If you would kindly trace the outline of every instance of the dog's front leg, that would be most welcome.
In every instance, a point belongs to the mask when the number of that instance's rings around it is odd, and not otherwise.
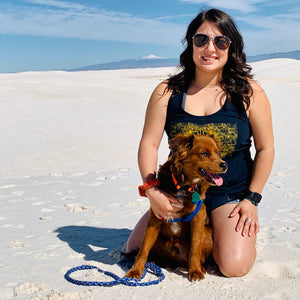
[[[202,253],[201,249],[203,242],[204,228],[206,216],[206,209],[204,205],[203,205],[200,211],[193,219],[190,224],[191,230],[191,241],[189,257],[188,264],[189,270],[188,277],[190,281],[200,280],[205,278],[205,277],[202,271],[202,264],[206,260]]]
[[[151,209],[150,211],[149,217],[148,221],[142,246],[141,247],[136,258],[135,262],[133,266],[128,272],[125,276],[125,277],[136,278],[136,279],[140,278],[143,272],[149,253],[157,238],[161,230],[162,220],[158,220],[153,213]]]

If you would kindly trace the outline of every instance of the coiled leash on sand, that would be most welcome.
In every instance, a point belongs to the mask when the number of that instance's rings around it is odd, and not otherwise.
[[[65,279],[72,283],[77,285],[90,286],[111,286],[121,284],[129,286],[146,286],[158,284],[160,282],[165,278],[165,276],[162,271],[161,268],[154,264],[149,262],[146,262],[144,270],[142,276],[138,279],[130,278],[126,277],[122,278],[111,272],[105,271],[95,266],[87,265],[82,265],[71,269],[64,275]],[[89,270],[92,269],[97,269],[101,273],[105,275],[109,276],[115,280],[109,281],[83,281],[74,279],[69,275],[77,271],[84,270]],[[140,282],[146,275],[147,271],[152,273],[159,278],[156,280],[145,282]],[[118,263],[119,265],[131,268],[133,264],[133,262],[126,258],[124,258]]]

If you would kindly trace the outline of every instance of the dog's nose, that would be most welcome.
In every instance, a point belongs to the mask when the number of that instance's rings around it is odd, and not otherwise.
[[[222,164],[221,162],[219,166],[221,167],[221,168],[223,172],[226,172],[228,168],[228,166],[226,162],[222,162]]]

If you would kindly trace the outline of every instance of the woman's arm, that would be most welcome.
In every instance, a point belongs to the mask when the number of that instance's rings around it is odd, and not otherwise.
[[[153,92],[151,96],[147,107],[144,126],[142,136],[139,147],[138,155],[138,159],[139,167],[142,178],[144,182],[148,180],[157,170],[157,161],[158,149],[160,145],[163,135],[166,117],[168,101],[170,96],[170,92],[165,92],[166,83],[160,83]]]
[[[252,82],[253,94],[249,110],[249,119],[251,126],[256,151],[252,176],[251,181],[248,189],[253,192],[261,193],[271,172],[274,158],[274,138],[273,134],[271,110],[269,101],[264,91],[256,82]],[[232,212],[230,216],[232,217],[239,213],[240,217],[236,229],[238,231],[242,229],[242,235],[252,235],[253,233],[257,234],[259,230],[259,225],[257,211],[257,207],[249,201],[245,199],[239,203]],[[252,223],[246,222],[249,217]]]
[[[268,178],[270,174],[272,167],[274,159],[274,139],[272,123],[271,109],[269,101],[264,91],[257,83],[253,83],[253,88],[254,92],[253,99],[250,106],[249,113],[249,118],[252,130],[256,152],[254,163],[253,173],[251,182],[249,188],[250,191],[261,193]]]
[[[147,107],[143,132],[139,147],[138,156],[138,163],[143,182],[148,180],[153,177],[157,170],[158,156],[158,151],[163,135],[166,118],[168,102],[172,92],[170,91],[166,91],[167,83],[165,82],[159,84],[152,94]],[[157,187],[152,187],[146,191],[145,194],[149,199],[151,207],[156,217],[160,219],[166,217],[174,212],[179,210],[171,204],[179,204],[178,200],[161,191]]]

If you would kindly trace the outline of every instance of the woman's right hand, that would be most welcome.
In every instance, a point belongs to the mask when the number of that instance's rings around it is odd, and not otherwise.
[[[174,215],[174,214],[182,209],[182,205],[180,201],[179,200],[164,192],[160,190],[155,186],[154,186],[147,190],[146,190],[145,194],[148,198],[149,199],[151,208],[156,218],[161,219],[169,219],[175,216]]]

